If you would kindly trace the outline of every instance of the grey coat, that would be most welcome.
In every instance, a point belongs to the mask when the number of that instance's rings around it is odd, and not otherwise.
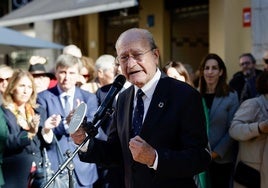
[[[231,125],[229,132],[231,137],[239,141],[239,150],[238,154],[237,161],[242,161],[248,165],[260,171],[261,173],[261,188],[268,188],[268,139],[267,134],[260,134],[258,130],[258,124],[263,121],[268,121],[268,100],[262,94],[261,96],[244,101],[236,113]],[[234,185],[235,188],[243,186],[238,185]]]
[[[236,92],[230,92],[228,96],[224,97],[215,97],[212,104],[211,109],[209,113],[209,120],[210,124],[209,133],[208,138],[209,136],[209,141],[211,148],[211,150],[217,153],[220,157],[215,159],[215,162],[223,164],[226,163],[234,162],[235,154],[235,145],[234,141],[230,136],[228,131],[232,120],[235,113],[239,105],[239,102],[238,97]]]

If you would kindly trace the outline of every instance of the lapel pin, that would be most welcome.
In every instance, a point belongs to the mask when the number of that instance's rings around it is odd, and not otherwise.
[[[158,106],[159,108],[163,108],[164,104],[163,102],[159,102]]]

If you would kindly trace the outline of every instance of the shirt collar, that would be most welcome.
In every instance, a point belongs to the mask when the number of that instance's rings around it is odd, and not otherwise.
[[[161,73],[159,69],[157,67],[157,70],[155,74],[152,79],[141,88],[147,98],[148,97],[150,99],[151,99],[157,84],[160,79],[161,75]],[[138,87],[134,85],[135,93],[135,97],[138,89],[139,89]]]
[[[75,89],[75,87],[72,88],[66,92],[64,92],[57,84],[58,91],[59,89],[60,97],[63,97],[67,95],[73,97],[74,97]]]

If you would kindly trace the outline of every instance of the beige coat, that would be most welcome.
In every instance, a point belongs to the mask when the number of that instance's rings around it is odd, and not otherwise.
[[[242,161],[248,165],[260,171],[261,173],[261,188],[267,188],[268,186],[268,134],[260,134],[258,130],[258,124],[263,121],[268,121],[268,99],[264,95],[260,95],[262,96],[258,97],[244,101],[239,108],[234,117],[229,131],[231,137],[238,141],[239,141],[239,149],[237,161]],[[234,188],[239,188],[244,187],[234,182]]]

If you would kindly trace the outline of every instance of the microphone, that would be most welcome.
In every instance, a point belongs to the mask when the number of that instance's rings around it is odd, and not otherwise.
[[[115,79],[105,98],[104,100],[98,108],[97,111],[94,116],[92,123],[93,125],[104,116],[108,108],[110,108],[115,97],[122,88],[125,83],[126,79],[123,75],[118,75]]]
[[[95,114],[92,122],[85,122],[85,113],[86,115],[87,106],[85,103],[81,103],[75,110],[73,114],[72,118],[69,124],[69,133],[72,134],[77,131],[81,124],[85,123],[84,127],[87,129],[94,129],[94,125],[101,119],[103,118],[107,111],[111,106],[114,99],[117,94],[122,88],[126,80],[126,78],[122,75],[118,75],[115,79],[104,100],[98,108],[96,113]],[[88,132],[93,132],[97,130],[91,130]]]

